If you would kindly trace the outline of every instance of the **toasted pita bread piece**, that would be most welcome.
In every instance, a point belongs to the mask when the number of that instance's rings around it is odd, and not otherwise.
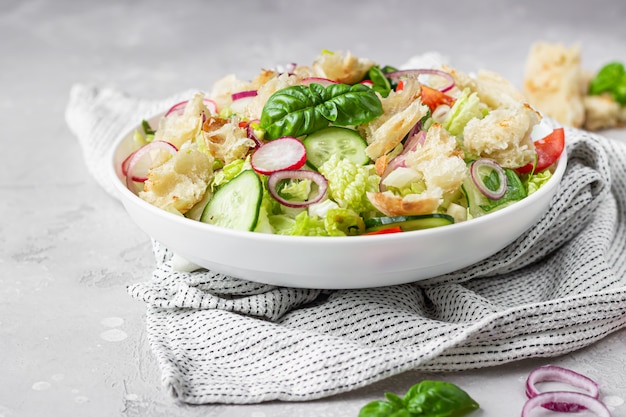
[[[578,128],[583,126],[585,118],[585,108],[583,100],[585,93],[585,84],[581,66],[580,45],[575,45],[569,48],[561,44],[554,44],[543,42],[539,42],[532,45],[527,59],[524,76],[523,91],[529,103],[541,112],[563,124]]]

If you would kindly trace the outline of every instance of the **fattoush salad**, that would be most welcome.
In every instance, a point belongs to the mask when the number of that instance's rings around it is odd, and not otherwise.
[[[470,75],[444,64],[435,68],[398,69],[344,52],[323,51],[309,66],[292,64],[285,68],[264,70],[249,82],[230,75],[216,82],[210,94],[199,92],[165,112],[152,127],[145,119],[135,133],[136,150],[123,161],[121,169],[129,189],[150,204],[194,220],[231,229],[286,235],[313,236],[347,236],[395,233],[448,225],[481,217],[525,198],[551,179],[554,166],[564,149],[564,129],[551,129],[507,79],[485,69]]]

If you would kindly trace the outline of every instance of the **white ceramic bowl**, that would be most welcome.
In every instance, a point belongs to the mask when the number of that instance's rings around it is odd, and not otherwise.
[[[495,253],[509,244],[537,222],[546,211],[553,196],[557,190],[567,163],[567,157],[564,151],[553,176],[541,189],[519,202],[488,215],[465,222],[437,228],[403,233],[348,237],[314,237],[274,235],[232,230],[198,222],[164,211],[142,200],[127,189],[121,171],[121,163],[132,150],[133,130],[118,139],[110,153],[110,174],[124,206],[135,223],[151,237],[163,244],[179,256],[208,269],[248,280],[281,286],[331,289],[376,287],[418,281],[454,271],[470,265]]]

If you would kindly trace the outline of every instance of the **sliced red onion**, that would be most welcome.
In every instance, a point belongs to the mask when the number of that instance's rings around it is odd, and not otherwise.
[[[526,382],[526,394],[528,398],[532,398],[540,394],[536,386],[537,383],[549,381],[554,382],[561,382],[584,390],[587,395],[596,399],[599,397],[599,389],[598,384],[589,378],[574,371],[554,365],[546,365],[538,368],[532,371],[529,375]],[[572,409],[570,404],[550,403],[542,406],[555,411],[578,411],[578,409]]]
[[[424,75],[434,75],[442,77],[448,80],[448,83],[443,87],[439,89],[442,92],[446,92],[454,87],[455,83],[453,76],[447,72],[442,70],[434,69],[411,69],[407,70],[402,70],[396,71],[386,74],[387,77],[396,80],[402,77],[413,75],[415,76]]]
[[[265,175],[269,175],[273,172],[287,170],[297,170],[304,166],[306,159],[306,149],[303,143],[299,140],[293,137],[282,137],[266,143],[259,147],[251,156],[250,162],[254,170],[259,173]]]
[[[359,83],[367,86],[371,87],[375,84],[370,80],[364,80]]]
[[[593,413],[598,417],[611,417],[610,411],[604,404],[594,397],[581,393],[569,391],[552,391],[539,394],[529,399],[524,405],[521,412],[521,417],[530,417],[532,410],[541,407],[552,409],[550,406],[556,404],[560,404],[561,408],[554,411],[573,412],[583,409],[587,409]]]
[[[167,117],[173,114],[179,115],[183,113],[186,106],[189,100],[185,100],[174,105],[165,113],[164,117]],[[203,98],[203,103],[208,109],[212,114],[217,114],[218,112],[216,103],[212,100],[207,98]]]
[[[321,174],[317,172],[308,170],[286,170],[273,172],[268,178],[268,190],[271,196],[281,204],[288,207],[297,208],[305,207],[318,202],[323,198],[326,193],[328,185],[326,178]],[[279,183],[284,180],[290,180],[288,179],[310,180],[318,186],[317,194],[311,199],[300,202],[289,201],[280,196],[277,190]]]
[[[418,145],[423,145],[426,137],[426,132],[421,130],[414,131],[421,128],[421,124],[418,122],[412,130],[411,130],[401,153],[396,156],[389,161],[381,177],[379,184],[379,190],[382,192],[386,191],[386,187],[383,183],[384,178],[388,176],[390,172],[391,172],[397,168],[406,166],[405,160],[408,153],[416,150]]]
[[[493,160],[486,158],[481,158],[474,161],[470,164],[470,175],[472,180],[478,189],[488,198],[492,200],[497,200],[503,197],[507,188],[507,179],[503,168]],[[499,186],[497,190],[492,190],[488,188],[484,182],[481,172],[486,168],[497,173],[499,182]]]
[[[315,84],[319,84],[323,86],[327,86],[331,84],[337,84],[337,82],[329,79],[318,77],[306,77],[308,78],[304,78],[301,82],[302,85],[309,85],[315,83]]]
[[[256,134],[252,125],[253,123],[257,124],[259,123],[259,119],[249,121],[246,125],[246,129],[247,137],[255,142],[257,148],[261,147],[264,143]]]
[[[239,92],[231,94],[232,101],[236,101],[244,98],[248,98],[257,96],[257,90],[248,90]]]
[[[131,154],[122,164],[122,171],[126,171],[126,185],[129,190],[134,191],[135,189],[134,182],[145,182],[148,177],[148,173],[153,160],[152,153],[164,151],[172,155],[174,155],[177,151],[176,146],[166,141],[152,141]]]

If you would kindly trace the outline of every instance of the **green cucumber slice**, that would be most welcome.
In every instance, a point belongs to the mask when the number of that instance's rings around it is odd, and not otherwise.
[[[370,160],[365,151],[367,144],[357,131],[352,129],[332,126],[317,131],[307,136],[303,141],[306,149],[307,157],[307,165],[316,170],[333,155],[337,155],[341,158],[347,159],[358,165],[366,165]]]
[[[438,213],[434,213],[432,214],[410,216],[392,216],[376,217],[365,219],[366,232],[371,232],[387,228],[391,226],[400,226],[403,231],[407,231],[418,230],[448,225],[454,223],[454,218],[450,215]]]
[[[252,170],[244,170],[227,183],[217,190],[205,208],[201,216],[200,221],[206,223],[231,229],[250,231],[254,230],[258,221],[263,192],[262,182],[256,173]]]

